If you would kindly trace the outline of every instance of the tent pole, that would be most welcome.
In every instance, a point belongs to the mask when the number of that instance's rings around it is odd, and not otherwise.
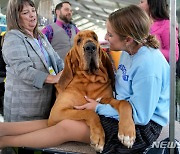
[[[176,92],[176,57],[175,53],[176,49],[176,15],[176,0],[170,0],[170,116],[169,133],[170,143],[174,143],[175,134],[174,136],[175,128],[175,110]],[[174,148],[170,148],[170,154],[174,154]]]

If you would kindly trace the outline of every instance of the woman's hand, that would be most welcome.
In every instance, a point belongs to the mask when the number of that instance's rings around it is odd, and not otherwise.
[[[58,82],[62,74],[62,71],[58,73],[55,78],[56,78],[55,82],[56,81],[55,83],[59,83]]]
[[[98,104],[98,102],[94,100],[89,98],[86,96],[85,97],[85,98],[87,102],[86,104],[79,106],[74,106],[75,109],[82,110],[86,109],[95,111],[95,109]]]
[[[46,79],[45,82],[45,83],[49,83],[53,84],[58,83],[59,80],[61,76],[62,72],[63,71],[60,72],[56,75],[51,75],[49,74]]]

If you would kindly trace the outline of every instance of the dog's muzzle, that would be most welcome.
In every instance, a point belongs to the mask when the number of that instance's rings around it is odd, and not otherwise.
[[[97,48],[95,44],[92,42],[87,42],[84,46],[84,50],[86,53],[93,54],[95,51],[96,53]]]
[[[97,47],[97,45],[91,41],[87,41],[84,46],[83,48],[84,48],[85,57],[86,61],[85,70],[87,70],[90,74],[90,72],[92,73],[96,70],[97,70],[99,66],[97,58],[98,58]]]

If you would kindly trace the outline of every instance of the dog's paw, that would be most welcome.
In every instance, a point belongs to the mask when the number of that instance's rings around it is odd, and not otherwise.
[[[102,153],[104,146],[96,144],[91,143],[90,146],[91,144],[91,148],[92,147],[98,152]]]
[[[119,123],[118,139],[120,140],[122,144],[129,148],[133,148],[132,147],[135,141],[136,135],[135,125],[133,121],[134,120],[129,120],[125,119],[127,120],[121,120]]]
[[[135,137],[136,136],[132,137],[121,135],[118,133],[118,137],[122,144],[129,148],[133,148],[132,147],[135,141]]]
[[[101,134],[97,134],[91,135],[90,140],[91,140],[91,144],[90,145],[98,152],[102,153],[104,146],[105,142],[104,141],[105,138],[103,133]]]

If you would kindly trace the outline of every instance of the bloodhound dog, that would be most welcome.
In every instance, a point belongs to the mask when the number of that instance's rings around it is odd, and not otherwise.
[[[102,152],[104,145],[105,136],[104,131],[100,122],[99,116],[92,110],[79,110],[72,108],[75,106],[82,105],[86,103],[84,96],[97,100],[97,99],[101,98],[101,103],[110,104],[117,110],[120,116],[118,137],[125,146],[130,147],[133,145],[135,138],[135,126],[132,117],[132,109],[130,105],[124,100],[120,101],[113,98],[113,92],[112,88],[114,85],[114,74],[111,62],[106,52],[102,51],[98,42],[97,35],[93,31],[88,30],[82,31],[77,34],[74,39],[74,45],[68,53],[65,59],[65,66],[61,76],[59,82],[56,86],[58,93],[54,106],[52,108],[48,121],[48,126],[52,126],[65,119],[78,120],[84,120],[90,128],[90,135],[91,145],[98,151]]]

